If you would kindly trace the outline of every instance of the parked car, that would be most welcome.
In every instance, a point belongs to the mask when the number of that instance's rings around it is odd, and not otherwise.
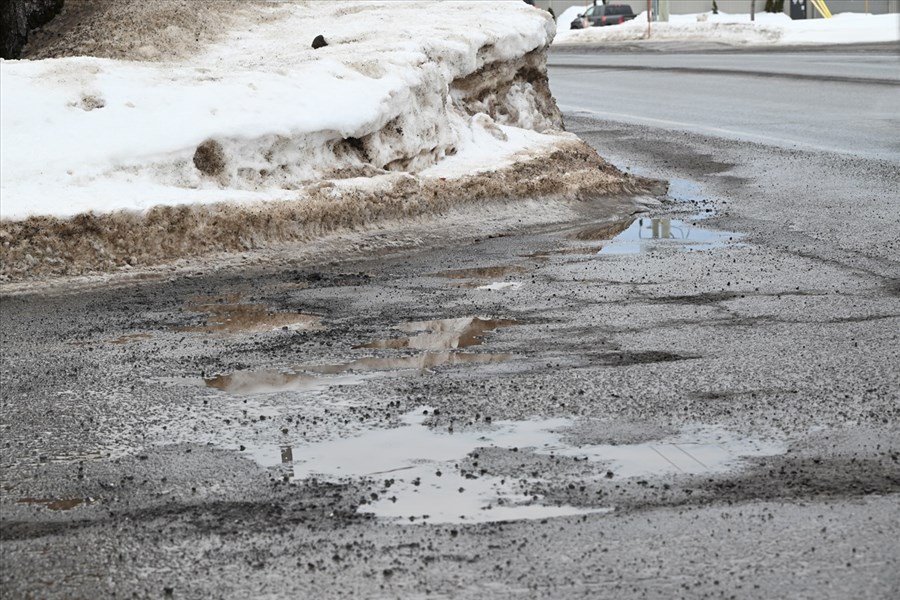
[[[573,20],[570,26],[571,29],[579,29],[594,26],[603,26],[621,24],[629,20],[633,20],[636,16],[631,7],[632,6],[621,4],[609,5],[596,5],[592,6],[586,11]]]

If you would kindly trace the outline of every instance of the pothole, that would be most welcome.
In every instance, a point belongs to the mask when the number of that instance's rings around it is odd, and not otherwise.
[[[232,333],[256,333],[281,329],[296,330],[322,330],[321,317],[302,313],[274,312],[266,304],[234,303],[210,303],[208,304],[192,304],[187,307],[192,311],[206,313],[206,321],[200,325],[178,327],[176,331],[185,332]]]
[[[487,354],[444,351],[446,352],[426,352],[412,356],[396,357],[366,357],[342,364],[305,366],[289,371],[266,370],[241,372],[204,379],[205,386],[234,394],[260,394],[293,391],[314,391],[336,386],[356,385],[370,378],[369,374],[382,372],[419,371],[450,365],[502,363],[512,359],[513,354]]]
[[[506,319],[483,319],[479,317],[467,317],[463,318],[416,322],[399,325],[397,329],[404,332],[421,332],[414,336],[393,339],[379,340],[356,346],[355,349],[402,349],[406,348],[435,351],[448,349],[465,348],[482,344],[485,334],[500,328],[518,325],[518,321]]]
[[[659,441],[638,444],[574,446],[566,442],[565,434],[575,423],[567,418],[494,422],[490,428],[452,432],[430,428],[425,424],[431,411],[425,406],[403,415],[397,428],[366,431],[356,436],[308,444],[281,445],[255,449],[250,455],[265,467],[279,467],[288,479],[371,480],[376,485],[367,502],[358,511],[385,518],[436,523],[482,522],[539,518],[610,511],[613,507],[581,507],[548,504],[532,492],[535,483],[552,480],[554,474],[517,470],[522,476],[502,477],[489,475],[493,467],[503,472],[504,464],[483,464],[488,469],[466,469],[485,448],[502,448],[511,452],[495,453],[495,460],[531,453],[541,455],[572,457],[584,462],[590,470],[588,478],[600,481],[633,477],[674,476],[718,473],[738,468],[747,457],[776,455],[786,451],[782,442],[753,439],[714,427],[695,427]]]
[[[657,250],[664,247],[685,250],[708,250],[722,247],[732,243],[742,236],[734,232],[704,228],[682,220],[665,217],[646,217],[637,219],[623,231],[614,237],[598,251],[599,255],[611,255],[632,254]]]
[[[518,290],[522,288],[524,284],[520,282],[511,281],[513,282],[493,282],[489,284],[477,286],[475,289],[481,290],[492,291],[514,290]]]
[[[506,266],[497,266],[473,268],[448,270],[439,272],[434,274],[436,276],[453,279],[494,279],[504,277],[509,275],[525,273],[527,269],[525,267],[516,265],[508,265]]]
[[[518,290],[524,287],[524,282],[518,281],[500,281],[485,283],[482,281],[467,281],[454,286],[461,289],[471,289],[491,291],[514,290]]]
[[[363,378],[357,377],[344,377],[322,378],[303,373],[284,372],[273,370],[252,371],[240,372],[203,379],[207,387],[234,394],[248,395],[292,391],[315,391],[343,385],[354,385],[362,382]]]

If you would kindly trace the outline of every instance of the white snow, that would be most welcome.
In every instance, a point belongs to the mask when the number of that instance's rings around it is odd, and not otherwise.
[[[551,42],[555,27],[546,12],[516,1],[466,2],[362,2],[272,3],[259,9],[267,16],[230,33],[227,39],[182,62],[136,62],[84,57],[29,61],[0,61],[0,218],[21,219],[31,215],[69,216],[88,211],[141,210],[155,205],[296,198],[302,184],[328,177],[330,171],[366,163],[339,146],[343,139],[375,135],[366,148],[372,163],[428,176],[447,177],[493,169],[558,141],[561,137],[495,123],[486,115],[470,116],[455,106],[448,89],[451,82],[474,72],[486,64],[516,59]],[[228,168],[219,176],[202,175],[192,160],[197,147],[210,138],[222,144]],[[316,34],[323,34],[330,45],[315,51],[309,46]],[[394,137],[379,134],[395,123]],[[408,158],[400,168],[391,167],[391,161]]]
[[[685,15],[670,15],[670,22],[652,22],[650,39],[666,41],[706,41],[739,45],[744,44],[790,45],[809,44],[873,43],[900,41],[900,28],[897,14],[873,15],[854,13],[840,13],[829,19],[794,20],[782,13],[775,14],[762,12],[756,14],[756,20],[751,23],[749,14],[706,13]],[[642,12],[633,20],[621,25],[574,30],[569,29],[570,24],[578,10],[566,21],[558,19],[558,32],[554,44],[592,44],[605,42],[641,40],[645,38],[647,30],[647,12]]]

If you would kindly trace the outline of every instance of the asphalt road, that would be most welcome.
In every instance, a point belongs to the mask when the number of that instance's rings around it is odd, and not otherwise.
[[[762,143],[782,147],[888,159],[900,155],[900,66],[895,49],[866,52],[759,52],[690,54],[569,52],[553,54],[550,60],[554,91],[563,110],[614,121]]]
[[[543,598],[895,598],[900,590],[900,215],[900,158],[881,134],[868,146],[850,114],[815,133],[808,120],[792,131],[770,113],[773,101],[749,102],[731,74],[672,76],[671,82],[702,78],[710,95],[742,106],[740,122],[728,121],[725,109],[695,131],[652,120],[633,103],[655,71],[590,80],[591,70],[553,69],[550,82],[563,107],[579,106],[591,97],[578,79],[596,81],[588,112],[567,112],[567,125],[622,168],[671,181],[669,197],[588,201],[564,207],[538,202],[465,210],[436,222],[408,224],[330,242],[326,256],[247,254],[238,266],[208,264],[122,278],[114,284],[66,285],[39,292],[2,295],[0,583],[4,597]],[[861,103],[892,86],[804,80],[822,99],[852,87]],[[701,119],[695,95],[673,83],[668,101],[681,120]],[[765,77],[769,98],[779,98],[797,81]],[[748,123],[766,123],[766,136],[739,133]],[[801,136],[796,148],[769,138]],[[604,109],[611,84],[621,96]]]

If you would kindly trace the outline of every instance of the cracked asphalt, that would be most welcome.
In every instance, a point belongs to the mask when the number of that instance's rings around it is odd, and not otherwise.
[[[7,291],[2,298],[2,422],[0,509],[3,597],[628,598],[893,598],[900,590],[900,273],[898,260],[897,161],[785,148],[603,120],[570,113],[566,125],[622,169],[673,182],[668,197],[588,201],[524,222],[517,206],[407,226],[401,246],[356,243],[355,250],[322,258],[281,255],[239,267],[203,268],[38,291]],[[501,480],[534,507],[568,509],[569,515],[479,522],[379,518],[379,502],[405,484],[403,474],[297,476],[305,453],[332,441],[384,430],[410,432],[403,419],[415,412],[434,436],[490,435],[499,424],[563,418],[566,443],[575,448],[655,446],[697,426],[778,445],[779,451],[747,457],[720,471],[672,469],[632,477],[621,463],[548,452],[527,443],[477,449],[441,463],[441,468],[470,482]],[[607,238],[636,230],[650,239],[621,247]],[[704,230],[734,232],[713,245],[692,242]],[[363,445],[347,458],[348,465],[380,450]],[[411,444],[409,459],[431,450]],[[653,239],[670,227],[677,239]]]

